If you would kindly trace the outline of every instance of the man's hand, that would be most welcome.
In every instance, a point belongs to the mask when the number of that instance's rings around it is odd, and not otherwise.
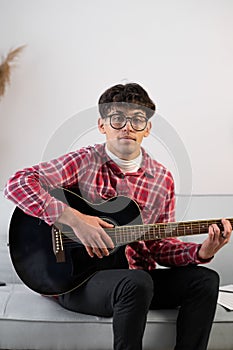
[[[200,249],[198,254],[200,259],[208,259],[214,256],[217,251],[221,249],[224,245],[228,243],[230,239],[232,230],[232,227],[229,221],[225,219],[222,219],[222,223],[224,228],[224,230],[222,233],[219,228],[216,224],[209,226],[209,231],[207,239],[203,242]]]
[[[92,257],[95,255],[100,258],[104,256],[108,256],[109,254],[108,248],[113,249],[114,245],[109,235],[105,232],[104,228],[113,228],[113,225],[97,217],[86,215],[72,208],[67,207],[62,214],[58,220],[58,222],[68,225],[72,228],[75,234],[78,238],[84,245],[86,249],[88,254]]]

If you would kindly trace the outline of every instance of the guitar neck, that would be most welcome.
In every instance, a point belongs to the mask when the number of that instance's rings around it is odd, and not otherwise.
[[[182,222],[160,223],[143,225],[121,226],[117,226],[113,229],[108,229],[106,230],[109,235],[114,237],[115,241],[119,244],[124,244],[135,241],[144,240],[142,241],[151,240],[162,239],[166,238],[188,236],[193,235],[197,235],[207,233],[209,226],[213,224],[217,224],[219,228],[223,231],[223,225],[220,219],[212,219],[210,220],[206,220],[192,221]],[[228,218],[228,219],[233,227],[233,218]]]

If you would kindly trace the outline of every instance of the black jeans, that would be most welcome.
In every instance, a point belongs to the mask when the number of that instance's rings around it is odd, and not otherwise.
[[[59,297],[59,303],[64,307],[70,310],[82,313],[108,317],[113,315],[114,350],[142,350],[142,340],[146,322],[147,313],[149,309],[154,309],[173,308],[179,306],[179,312],[177,320],[177,336],[175,350],[206,350],[216,306],[218,293],[219,279],[217,272],[201,266],[188,266],[186,267],[176,267],[168,269],[158,269],[151,271],[121,269],[113,270],[106,270],[98,272],[83,285],[69,293],[63,295]]]

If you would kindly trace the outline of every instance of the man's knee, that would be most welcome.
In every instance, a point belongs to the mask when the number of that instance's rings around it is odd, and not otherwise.
[[[211,291],[214,292],[218,291],[219,287],[219,282],[220,280],[219,276],[217,272],[211,269],[203,267],[205,272],[205,280],[204,278],[206,288]]]
[[[145,302],[144,303],[149,305],[153,296],[153,281],[150,275],[146,272],[142,270],[128,270],[128,272],[124,277],[121,282],[121,283],[118,287],[118,298],[125,298],[131,297],[136,301],[140,300],[141,303]]]
[[[198,274],[197,281],[199,284],[199,286],[206,296],[212,297],[216,297],[217,293],[218,295],[219,284],[219,280],[220,280],[219,276],[217,272],[209,268],[202,266],[198,266]]]

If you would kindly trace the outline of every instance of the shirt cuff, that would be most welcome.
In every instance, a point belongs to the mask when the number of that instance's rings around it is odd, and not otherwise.
[[[199,251],[202,245],[203,244],[198,244],[196,254],[196,263],[201,264],[207,263],[211,261],[212,260],[214,256],[211,257],[207,259],[203,259],[199,257]]]
[[[43,214],[43,215],[42,219],[49,225],[53,225],[61,215],[63,212],[68,206],[68,205],[54,198],[51,198],[51,199]]]

